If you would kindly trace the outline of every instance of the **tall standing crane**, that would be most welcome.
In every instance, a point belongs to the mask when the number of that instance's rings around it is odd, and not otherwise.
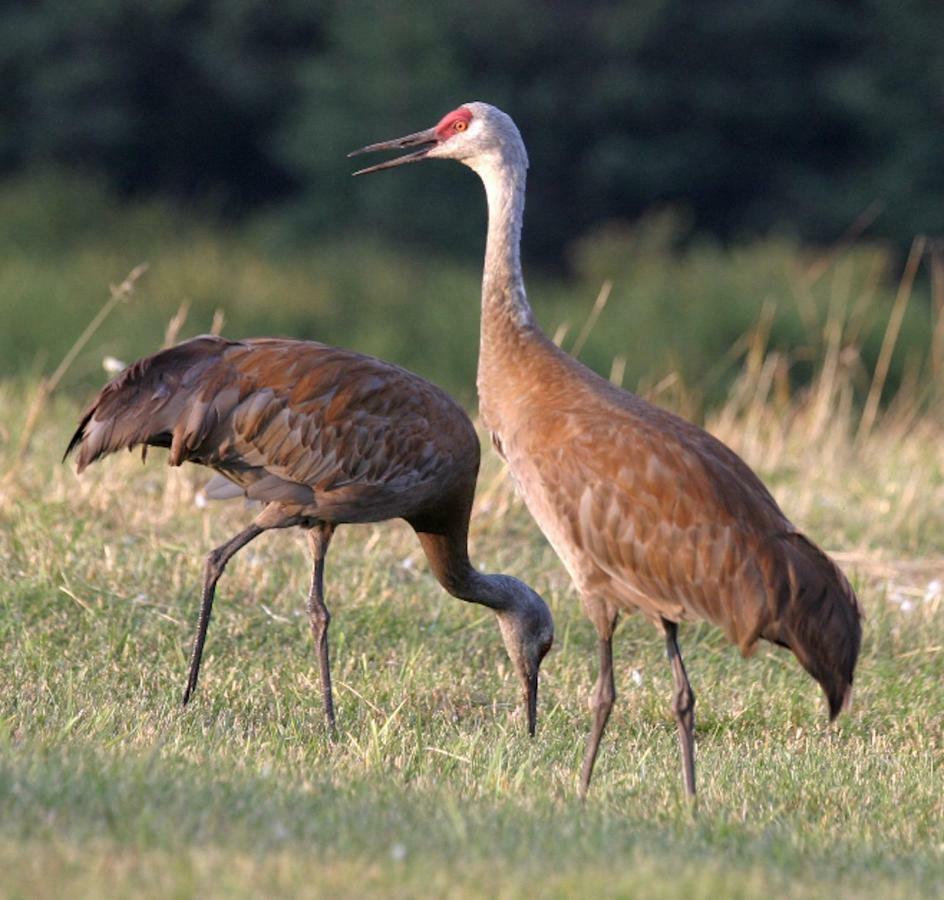
[[[831,720],[849,701],[861,637],[860,608],[851,586],[832,560],[792,525],[758,477],[732,450],[702,429],[607,382],[556,346],[537,326],[525,293],[519,254],[528,159],[520,133],[509,115],[486,103],[469,102],[449,113],[432,128],[354,152],[406,149],[411,152],[355,173],[362,174],[428,159],[455,159],[473,169],[484,183],[489,213],[482,293],[481,341],[477,381],[482,419],[513,474],[526,505],[570,573],[599,638],[600,670],[593,696],[593,726],[582,769],[580,793],[586,796],[600,742],[615,698],[611,641],[619,612],[640,611],[663,632],[674,681],[673,710],[676,718],[686,793],[695,797],[694,697],[677,642],[678,623],[702,618],[720,627],[745,656],[763,639],[788,648],[825,691]]]
[[[494,609],[504,642],[523,689],[529,734],[535,733],[539,665],[553,640],[553,623],[547,606],[536,592],[514,577],[479,573],[468,560],[467,537],[480,456],[479,441],[469,417],[444,391],[410,372],[375,358],[309,341],[262,339],[235,341],[204,335],[137,361],[101,390],[84,414],[65,454],[76,453],[78,473],[104,454],[139,445],[169,448],[169,465],[194,462],[217,470],[206,491],[211,498],[245,496],[266,504],[251,525],[207,555],[198,627],[183,704],[187,705],[196,685],[217,582],[232,555],[267,530],[300,526],[306,533],[314,562],[307,608],[318,657],[326,716],[332,730],[335,723],[327,641],[330,617],[323,595],[324,559],[337,525],[404,518],[416,532],[435,576],[450,595]]]

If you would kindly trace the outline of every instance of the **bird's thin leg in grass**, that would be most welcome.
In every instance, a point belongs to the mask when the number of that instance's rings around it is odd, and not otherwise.
[[[330,670],[328,639],[328,628],[331,617],[324,600],[323,582],[325,558],[335,526],[325,523],[320,523],[306,532],[313,559],[313,566],[307,608],[320,668],[320,673],[325,710],[329,728],[333,732],[336,726]]]
[[[193,648],[188,682],[182,702],[186,707],[196,687],[206,635],[211,613],[216,584],[232,556],[266,530],[254,523],[231,539],[209,553],[206,559],[198,629]]]
[[[580,780],[579,797],[584,800],[587,794],[599,746],[616,697],[613,668],[612,649],[612,639],[617,617],[608,615],[595,620],[599,637],[600,667],[597,682],[592,696],[593,710],[593,721],[591,734],[585,754]]]
[[[677,719],[678,733],[682,759],[683,774],[686,792],[693,799],[696,793],[695,784],[694,751],[694,715],[695,697],[689,682],[677,641],[678,624],[662,619],[666,639],[667,654],[672,669],[674,682],[673,711]]]

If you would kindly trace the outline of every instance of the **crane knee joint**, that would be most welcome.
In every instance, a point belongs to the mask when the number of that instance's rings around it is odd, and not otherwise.
[[[695,702],[695,696],[693,691],[689,687],[688,691],[684,689],[674,694],[672,707],[674,715],[678,718],[682,718],[692,716],[694,712]]]
[[[316,604],[309,607],[309,615],[312,626],[320,631],[327,629],[331,620],[331,616],[329,611],[325,605],[321,604]]]

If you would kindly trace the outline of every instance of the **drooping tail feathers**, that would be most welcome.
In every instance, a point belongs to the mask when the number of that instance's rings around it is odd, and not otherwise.
[[[833,561],[814,544],[800,533],[790,533],[778,537],[786,577],[778,599],[779,613],[775,633],[766,636],[789,647],[809,674],[820,683],[826,695],[831,721],[851,702],[853,677],[861,642],[861,609],[851,585]]]
[[[111,452],[140,445],[171,447],[170,464],[179,465],[201,437],[214,423],[202,398],[218,392],[220,385],[200,384],[198,376],[214,364],[230,342],[214,337],[197,338],[137,361],[103,388],[85,411],[62,459],[76,451],[77,472],[81,472],[95,460]]]

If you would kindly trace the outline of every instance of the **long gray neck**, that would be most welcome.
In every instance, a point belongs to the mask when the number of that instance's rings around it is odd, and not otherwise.
[[[527,159],[520,141],[501,153],[476,160],[474,167],[484,183],[488,204],[488,226],[482,292],[482,310],[477,384],[482,421],[494,436],[502,432],[508,400],[516,393],[514,385],[523,354],[523,345],[540,333],[526,296],[520,261],[520,240],[524,207]]]
[[[533,314],[526,296],[520,262],[520,241],[525,200],[526,170],[525,158],[520,159],[513,151],[506,154],[491,156],[483,160],[475,167],[483,182],[486,191],[488,206],[488,224],[482,293],[483,313],[483,341],[487,332],[497,328],[502,330],[526,328],[534,324]]]

